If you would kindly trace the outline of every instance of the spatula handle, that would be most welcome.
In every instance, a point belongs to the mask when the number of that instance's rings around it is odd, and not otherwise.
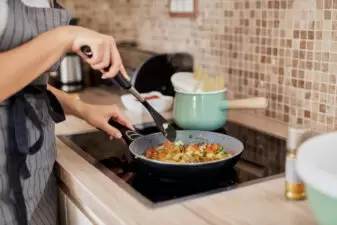
[[[124,78],[121,74],[117,74],[113,79],[123,88],[127,90],[129,90],[132,86],[130,82]],[[93,52],[92,52],[90,47],[86,45],[81,47],[81,51],[87,56],[90,58],[93,56]],[[104,68],[104,71],[109,71],[111,64],[108,67]]]
[[[134,131],[115,121],[111,119],[110,119],[108,123],[112,126],[119,130],[121,132],[122,136],[127,142],[129,144],[133,141],[139,138],[143,136],[136,131]]]

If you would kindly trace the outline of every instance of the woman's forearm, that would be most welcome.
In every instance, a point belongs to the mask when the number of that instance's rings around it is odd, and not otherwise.
[[[67,30],[60,27],[53,30],[43,33],[32,40],[18,47],[8,51],[0,53],[0,66],[1,70],[0,87],[0,102],[6,99],[21,89],[47,70],[62,56],[71,48],[72,40]]]
[[[72,115],[73,115],[79,118],[82,118],[82,107],[84,103],[81,102],[73,98],[73,97],[66,93],[53,87],[50,85],[47,86],[47,87],[49,91],[50,91],[54,94],[61,104],[65,113],[65,114]]]

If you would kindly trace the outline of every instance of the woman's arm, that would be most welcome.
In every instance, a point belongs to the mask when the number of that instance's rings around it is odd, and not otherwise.
[[[65,31],[61,28],[58,28],[42,34],[35,38],[31,41],[9,51],[0,53],[0,66],[1,70],[0,89],[0,102],[6,99],[21,89],[51,67],[63,54],[70,49],[73,41]]]
[[[53,93],[59,101],[60,102],[65,113],[65,114],[70,115],[76,116],[77,117],[83,119],[83,117],[81,114],[81,110],[82,103],[63,91],[59,90],[48,84],[47,87],[47,89]]]
[[[77,26],[62,26],[41,34],[30,41],[18,47],[8,51],[0,53],[0,66],[1,70],[0,87],[0,102],[6,99],[24,87],[44,72],[48,70],[58,59],[68,51],[77,52],[92,68],[103,71],[103,78],[114,77],[120,71],[127,79],[127,74],[124,68],[113,37],[105,35]],[[92,58],[86,57],[79,49],[85,45],[89,46],[94,54]],[[106,72],[102,70],[110,65],[111,64],[110,70]]]
[[[66,114],[73,115],[85,121],[94,127],[101,129],[108,133],[110,137],[121,138],[122,136],[120,132],[115,128],[108,123],[109,119],[111,118],[120,123],[130,128],[130,129],[134,129],[131,122],[116,105],[101,106],[103,105],[91,105],[77,100],[72,97],[68,94],[55,88],[48,84],[48,89],[55,95],[60,102]]]

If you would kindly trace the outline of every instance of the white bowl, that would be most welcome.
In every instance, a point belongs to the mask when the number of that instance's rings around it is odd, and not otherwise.
[[[305,184],[310,206],[311,206],[314,215],[320,225],[333,225],[337,224],[337,215],[335,211],[337,207],[337,132],[333,132],[313,137],[302,144],[299,148],[297,157],[296,168],[299,175]]]
[[[171,80],[173,87],[177,90],[185,91],[190,92],[194,91],[197,86],[199,82],[193,78],[193,73],[191,72],[180,72],[176,73],[171,76]],[[203,82],[201,82],[200,86],[199,86],[197,91],[200,92],[202,91],[203,86]]]
[[[169,96],[162,95],[160,92],[152,91],[154,92],[145,93],[141,93],[141,96],[145,98],[148,97],[153,96],[157,96],[160,98],[146,100],[149,102],[149,103],[156,111],[161,112],[165,112],[172,108],[173,102],[173,97]],[[142,104],[131,94],[128,94],[121,96],[121,100],[125,108],[128,110],[138,114],[149,114],[148,112]]]

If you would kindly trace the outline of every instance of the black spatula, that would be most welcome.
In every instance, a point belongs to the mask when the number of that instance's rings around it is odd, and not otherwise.
[[[131,84],[131,83],[124,78],[121,74],[117,74],[113,79],[123,88],[131,93],[148,111],[152,117],[156,125],[163,135],[169,140],[173,142],[176,138],[176,131],[174,127],[146,101],[140,94]],[[94,56],[89,46],[84,46],[80,48],[82,52],[89,57],[90,57]],[[110,67],[109,65],[109,67],[105,69],[107,71]]]

